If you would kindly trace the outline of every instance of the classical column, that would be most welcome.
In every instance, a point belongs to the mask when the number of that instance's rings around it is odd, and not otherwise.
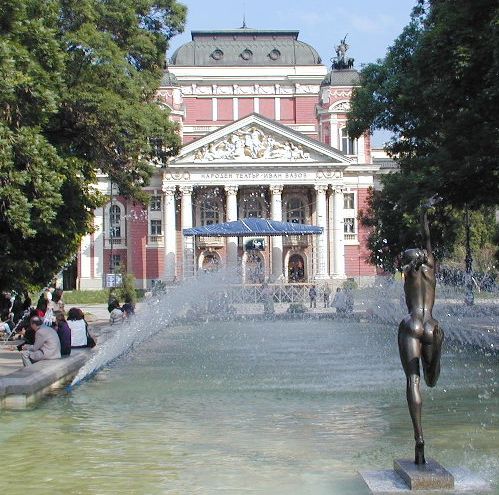
[[[228,222],[232,221],[236,221],[238,216],[237,211],[237,198],[238,186],[225,186],[226,198],[226,210],[227,212],[226,219]],[[226,247],[227,245],[227,263],[229,267],[235,268],[237,264],[238,241],[238,237],[228,237]]]
[[[275,236],[271,238],[272,246],[272,271],[273,279],[276,280],[282,279],[283,275],[283,240],[281,236]],[[282,195],[283,185],[270,185],[271,197],[271,220],[282,221]]]
[[[104,266],[104,235],[105,237],[104,228],[104,207],[97,207],[94,213],[94,274],[95,278],[102,282],[104,288],[105,281]]]
[[[340,185],[333,188],[333,247],[334,251],[333,262],[334,276],[340,278],[344,278],[345,276],[344,236],[344,199],[343,190]]]
[[[176,273],[176,222],[175,199],[175,192],[176,188],[174,185],[164,184],[162,190],[164,194],[163,200],[164,208],[164,264],[165,282],[171,282],[175,279]]]
[[[184,186],[180,186],[179,189],[181,193],[181,230],[193,227],[192,197],[193,187],[189,185]],[[183,236],[183,278],[194,276],[195,270],[194,238],[190,236]]]
[[[315,279],[323,279],[328,278],[327,271],[328,246],[327,237],[328,239],[327,230],[327,216],[326,193],[328,186],[326,185],[315,185],[316,195],[316,207],[317,225],[323,228],[323,233],[316,236],[317,264],[315,271]]]

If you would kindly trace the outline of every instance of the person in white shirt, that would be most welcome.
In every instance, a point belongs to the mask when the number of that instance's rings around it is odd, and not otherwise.
[[[84,318],[84,315],[81,309],[77,308],[71,308],[68,313],[67,318],[67,323],[71,330],[71,348],[80,348],[88,346],[87,335],[88,334],[87,323]]]

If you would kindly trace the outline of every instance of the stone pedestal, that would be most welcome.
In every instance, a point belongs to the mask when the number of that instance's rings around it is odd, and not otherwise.
[[[454,478],[446,469],[433,459],[429,459],[425,464],[419,465],[415,464],[413,460],[407,459],[394,460],[394,470],[405,482],[411,490],[435,490],[450,489],[454,488]]]
[[[412,460],[406,462],[411,464],[408,469],[404,468],[404,461],[397,460],[393,463],[400,465],[397,469],[404,469],[404,476],[410,478],[413,489],[396,470],[370,471],[361,472],[360,475],[373,495],[404,495],[421,493],[427,495],[456,495],[460,494],[475,495],[492,493],[492,488],[488,483],[465,468],[453,468],[445,469],[433,460],[429,460],[422,470],[417,469],[421,466],[416,466]],[[453,480],[453,486],[449,487],[449,475]],[[440,483],[429,488],[432,478],[435,483]],[[432,469],[428,470],[432,463],[435,463]],[[415,488],[418,483],[421,488]],[[422,474],[425,469],[428,473]],[[441,486],[447,484],[447,487]]]

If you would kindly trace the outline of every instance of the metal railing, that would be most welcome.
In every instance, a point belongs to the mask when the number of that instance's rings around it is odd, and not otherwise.
[[[106,237],[105,240],[106,247],[110,247],[111,245],[111,240],[112,238],[112,243],[114,247],[118,246],[121,247],[125,246],[126,248],[126,238],[119,237],[115,237],[109,238],[111,237]]]
[[[322,288],[316,284],[310,283],[305,283],[301,284],[268,284],[273,294],[273,301],[277,303],[300,303],[307,304],[309,301],[309,290],[312,285],[316,286],[318,296],[322,296]],[[243,285],[241,286],[233,286],[229,288],[227,292],[228,302],[231,304],[261,303],[264,299],[262,293],[263,288],[262,285]]]

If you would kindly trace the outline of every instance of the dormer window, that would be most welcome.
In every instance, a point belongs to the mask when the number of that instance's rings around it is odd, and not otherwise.
[[[222,59],[224,55],[223,51],[217,48],[212,52],[211,57],[215,60],[220,60]]]
[[[277,49],[273,49],[268,55],[270,59],[274,61],[280,58],[281,54],[281,52]]]
[[[247,61],[251,59],[253,55],[253,52],[249,49],[245,49],[240,55],[240,56],[243,60]]]

